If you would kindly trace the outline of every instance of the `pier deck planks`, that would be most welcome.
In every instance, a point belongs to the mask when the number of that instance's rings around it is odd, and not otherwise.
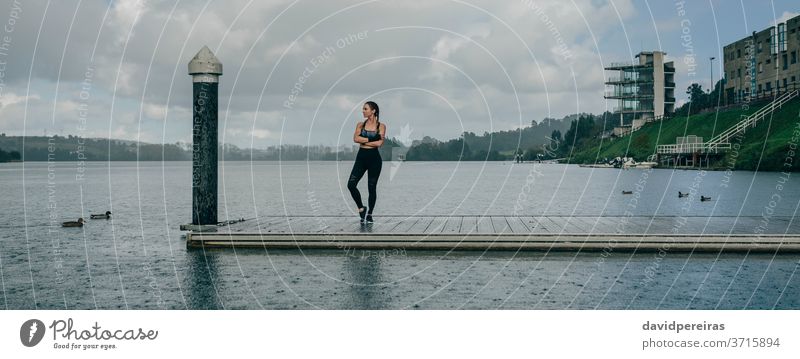
[[[479,215],[443,216],[376,216],[374,224],[361,224],[356,216],[277,216],[254,219],[218,227],[217,232],[188,232],[187,246],[248,246],[272,248],[335,248],[328,234],[335,234],[336,241],[346,241],[352,248],[463,249],[599,250],[612,240],[620,250],[657,250],[667,244],[675,251],[738,251],[791,252],[800,251],[800,224],[791,217],[771,217],[767,223],[762,217],[601,216],[519,216]]]

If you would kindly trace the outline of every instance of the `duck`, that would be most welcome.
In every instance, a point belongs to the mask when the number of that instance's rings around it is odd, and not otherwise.
[[[111,211],[107,211],[103,214],[92,214],[90,215],[90,219],[110,219],[111,217]]]
[[[623,190],[622,193],[623,194],[631,194],[634,192],[632,191],[627,191]]]
[[[701,195],[701,201],[710,201],[711,199],[711,197],[706,197]]]
[[[62,223],[62,227],[82,227],[84,223],[84,219],[82,218],[80,218],[76,221],[67,221]]]
[[[681,198],[688,197],[689,195],[689,193],[683,193],[680,191],[678,191],[678,197]]]

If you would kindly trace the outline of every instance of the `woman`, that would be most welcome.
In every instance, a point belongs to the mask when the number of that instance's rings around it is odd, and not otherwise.
[[[379,107],[374,101],[368,101],[363,105],[362,112],[365,121],[357,123],[353,138],[355,143],[361,144],[348,181],[348,188],[358,208],[358,212],[362,223],[373,223],[372,215],[377,198],[376,191],[378,180],[382,166],[382,159],[378,150],[383,144],[387,127],[379,121]],[[368,172],[368,190],[369,194],[368,207],[364,207],[357,185],[365,172]]]

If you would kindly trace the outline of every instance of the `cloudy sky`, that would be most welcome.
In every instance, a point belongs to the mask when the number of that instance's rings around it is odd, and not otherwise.
[[[691,81],[709,87],[710,55],[722,59],[722,46],[800,12],[796,0],[688,1],[571,0],[535,1],[418,0],[386,1],[117,0],[1,0],[0,5],[0,111],[0,131],[10,135],[68,134],[159,143],[191,140],[191,83],[186,64],[204,44],[225,64],[220,86],[220,141],[244,147],[260,148],[280,144],[350,145],[354,124],[360,120],[360,106],[366,99],[378,102],[390,136],[454,138],[464,131],[477,132],[514,129],[545,117],[558,117],[579,112],[601,113],[615,104],[603,100],[604,64],[630,60],[641,50],[663,50],[676,64],[678,98]],[[721,73],[721,60],[714,61],[714,78]]]

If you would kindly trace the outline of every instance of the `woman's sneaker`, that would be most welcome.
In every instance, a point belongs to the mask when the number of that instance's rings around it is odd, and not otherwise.
[[[371,214],[368,214],[366,217],[366,223],[374,223],[373,219]]]
[[[367,214],[367,209],[366,207],[362,207],[362,211],[359,212],[360,220],[362,223],[365,222],[365,217]]]

